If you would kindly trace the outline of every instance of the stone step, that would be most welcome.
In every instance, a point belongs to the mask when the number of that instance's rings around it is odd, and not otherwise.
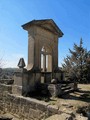
[[[66,84],[62,84],[61,88],[62,87],[66,87],[68,85]]]
[[[69,89],[62,91],[60,95],[58,96],[64,96],[62,95],[68,94],[74,91],[73,90],[72,88],[70,89]]]
[[[63,92],[63,94],[67,94],[73,91],[72,87],[71,89],[68,89]]]
[[[71,89],[71,87],[70,86],[66,86],[68,87],[64,87],[60,89],[64,91],[65,90]]]

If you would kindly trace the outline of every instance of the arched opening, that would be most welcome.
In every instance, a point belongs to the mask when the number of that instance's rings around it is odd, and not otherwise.
[[[43,46],[41,50],[41,71],[44,72],[52,72],[52,57],[51,50],[46,47]]]

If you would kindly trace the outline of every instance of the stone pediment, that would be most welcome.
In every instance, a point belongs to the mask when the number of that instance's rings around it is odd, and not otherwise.
[[[62,37],[63,33],[60,29],[52,19],[46,19],[44,20],[33,20],[21,26],[24,28],[22,29],[29,30],[27,29],[31,27],[29,26],[35,25],[43,28],[44,29],[48,30],[54,33],[55,34],[56,34],[60,37]]]

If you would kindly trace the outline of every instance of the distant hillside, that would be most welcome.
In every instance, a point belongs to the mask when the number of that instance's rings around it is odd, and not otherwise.
[[[12,78],[14,74],[14,72],[19,68],[3,68],[0,72],[0,79],[5,79]]]

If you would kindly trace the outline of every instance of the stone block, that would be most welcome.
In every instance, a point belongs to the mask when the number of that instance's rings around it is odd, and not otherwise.
[[[27,100],[25,99],[23,98],[25,97],[19,97],[20,99],[20,105],[26,105]]]
[[[23,74],[22,71],[17,71],[16,73],[15,71],[14,80],[14,85],[22,86],[22,78]]]
[[[40,110],[36,110],[31,108],[29,110],[29,118],[33,118],[33,119],[37,118],[37,120],[39,120],[42,113]]]
[[[49,116],[59,113],[58,112],[58,108],[59,107],[50,105],[47,107],[48,115]]]
[[[60,115],[56,114],[51,116],[46,119],[47,120],[73,120],[69,114],[64,113]],[[79,120],[79,119],[78,118],[78,120]]]
[[[36,104],[37,111],[38,110],[40,110],[44,112],[48,110],[47,109],[48,103],[42,102],[40,100],[40,102]]]

